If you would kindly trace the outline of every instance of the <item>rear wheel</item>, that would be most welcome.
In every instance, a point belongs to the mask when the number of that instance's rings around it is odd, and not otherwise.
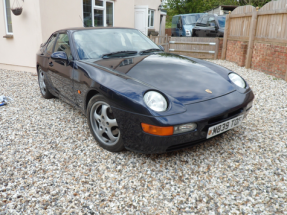
[[[46,78],[45,74],[41,68],[39,66],[38,71],[38,81],[40,89],[40,91],[42,95],[45,99],[49,99],[54,97],[50,92],[47,87],[46,82]]]
[[[107,150],[112,152],[116,152],[124,150],[124,143],[121,137],[121,133],[119,129],[117,121],[114,116],[111,108],[106,98],[103,95],[99,94],[91,98],[89,102],[87,110],[88,122],[90,130],[92,134],[101,147]]]

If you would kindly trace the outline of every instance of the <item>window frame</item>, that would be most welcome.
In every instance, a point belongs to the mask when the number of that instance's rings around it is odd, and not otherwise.
[[[92,0],[92,26],[95,27],[94,18],[95,13],[94,12],[95,8],[97,10],[102,10],[103,12],[103,27],[107,27],[106,18],[107,15],[106,2],[112,3],[113,5],[113,23],[112,28],[114,25],[114,1],[110,0],[102,0],[104,6],[96,6],[95,4],[95,0]]]
[[[148,28],[150,29],[154,29],[155,17],[155,10],[151,9],[148,9],[148,19],[149,17],[148,21],[149,19],[148,24]],[[153,11],[153,25],[151,25],[151,11]]]
[[[8,22],[7,17],[6,6],[6,2],[7,1],[3,0],[4,8],[3,7],[4,11],[4,15],[5,23],[6,34],[9,35],[13,35],[13,30],[12,19],[12,15],[11,13],[11,18],[12,32],[9,32],[8,29]]]

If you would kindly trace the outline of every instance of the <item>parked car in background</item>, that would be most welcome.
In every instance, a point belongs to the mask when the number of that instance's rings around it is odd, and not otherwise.
[[[172,20],[172,36],[184,37],[185,36],[191,36],[192,30],[196,23],[199,18],[205,14],[203,13],[195,13],[193,14],[182,14],[174,16]]]
[[[224,36],[224,32],[226,17],[225,15],[219,16],[215,14],[207,14],[198,19],[198,20],[195,27],[193,28],[192,32],[192,36],[195,37],[222,37]]]

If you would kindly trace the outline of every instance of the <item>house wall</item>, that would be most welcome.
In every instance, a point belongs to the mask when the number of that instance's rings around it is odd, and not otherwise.
[[[26,71],[34,71],[35,63],[36,53],[42,41],[41,23],[40,18],[39,1],[34,0],[32,1],[26,0],[23,6],[23,11],[20,16],[16,16],[12,13],[12,18],[13,38],[7,39],[2,37],[6,35],[4,12],[4,6],[3,1],[0,1],[0,67],[4,69],[12,69],[19,68],[19,66],[24,67]],[[13,1],[10,1],[11,5],[13,4]]]
[[[40,13],[42,29],[42,42],[46,41],[52,33],[60,29],[74,27],[83,27],[83,5],[82,0],[37,0],[37,2],[40,1]],[[25,4],[30,1],[26,0]]]
[[[161,3],[161,0],[135,0],[135,4],[133,5],[148,5],[149,7],[149,9],[151,9],[155,10],[154,26],[155,27],[151,29],[154,29],[159,32],[160,28],[160,11],[158,11],[158,8]]]
[[[134,0],[117,0],[115,1],[114,2],[114,26],[117,27],[126,27],[133,28],[135,27],[134,20],[134,7],[135,5]]]

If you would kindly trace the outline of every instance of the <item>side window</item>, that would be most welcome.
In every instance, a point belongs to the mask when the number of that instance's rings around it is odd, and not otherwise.
[[[69,42],[69,38],[67,34],[62,33],[60,34],[59,35],[56,43],[54,52],[61,51],[65,52],[66,53],[69,60],[72,60],[73,59],[70,46]]]
[[[201,25],[202,19],[203,18],[199,18],[197,21],[196,26],[201,26],[202,24]]]
[[[46,53],[52,54],[53,52],[53,50],[56,38],[57,38],[57,34],[53,34],[55,35],[52,35],[47,43],[47,46]]]
[[[202,18],[202,23],[201,21],[202,25],[203,26],[207,26],[208,18],[208,16],[206,16]]]
[[[210,16],[208,20],[208,26],[215,26],[215,18],[212,16]]]

